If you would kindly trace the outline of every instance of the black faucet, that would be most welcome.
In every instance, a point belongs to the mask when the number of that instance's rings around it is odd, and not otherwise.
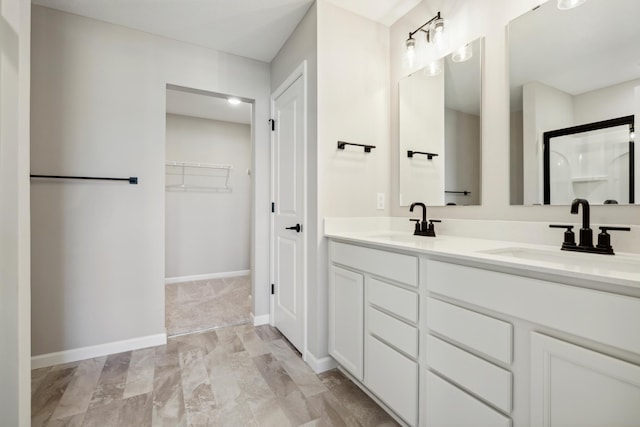
[[[415,221],[416,223],[414,235],[419,235],[424,236],[435,237],[435,229],[434,222],[442,222],[439,220],[431,220],[427,221],[426,211],[427,209],[425,204],[420,202],[416,202],[411,204],[410,208],[410,212],[412,212],[416,206],[422,207],[422,220],[416,219],[410,219],[410,221]]]
[[[566,228],[562,250],[614,255],[613,249],[610,243],[610,236],[607,231],[630,231],[630,227],[617,227],[603,226],[599,227],[601,232],[598,236],[598,243],[594,248],[593,241],[593,232],[590,226],[590,209],[588,201],[585,199],[575,198],[571,204],[571,214],[578,214],[579,206],[583,206],[582,226],[579,233],[579,242],[577,246],[575,243],[575,236],[572,230],[573,225],[550,225],[551,228]]]
[[[589,202],[585,199],[577,198],[572,201],[570,210],[571,214],[578,214],[579,207],[581,204],[583,208],[582,213],[582,226],[579,232],[579,241],[578,246],[584,248],[593,248],[593,232],[590,227],[590,209]]]

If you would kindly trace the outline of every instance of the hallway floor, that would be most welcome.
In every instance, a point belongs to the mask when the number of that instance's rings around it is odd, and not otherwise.
[[[247,323],[251,322],[251,281],[250,276],[243,276],[176,283],[165,285],[165,322],[168,336],[170,336]]]
[[[277,330],[267,325],[256,327],[247,324],[169,338],[167,345],[121,353],[32,371],[32,426],[100,426],[270,426],[396,426],[395,421],[355,385],[335,369],[316,376]]]

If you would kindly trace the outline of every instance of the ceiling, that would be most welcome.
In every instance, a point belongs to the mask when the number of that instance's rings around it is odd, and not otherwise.
[[[119,25],[188,43],[270,63],[312,4],[314,0],[32,0],[35,4]],[[350,11],[389,26],[422,0],[325,0]]]
[[[616,84],[640,78],[640,27],[637,22],[640,11],[640,1],[635,0],[588,1],[578,8],[562,11],[557,9],[555,1],[550,1],[511,22],[508,27],[511,98],[513,111],[522,105],[522,84],[533,81],[538,81],[574,96]]]
[[[233,105],[228,102],[227,97],[219,96],[213,94],[203,93],[193,90],[182,90],[178,88],[168,88],[166,94],[166,113],[237,123],[246,124],[251,124],[252,115],[250,103],[242,102],[237,105]]]

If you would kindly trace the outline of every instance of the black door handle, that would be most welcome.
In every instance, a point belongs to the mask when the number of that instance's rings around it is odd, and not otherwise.
[[[302,226],[300,224],[296,224],[295,226],[290,227],[286,227],[287,230],[294,230],[299,233],[300,232],[302,231]]]

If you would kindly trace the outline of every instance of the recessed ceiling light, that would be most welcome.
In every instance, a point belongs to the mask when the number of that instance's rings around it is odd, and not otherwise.
[[[239,99],[234,97],[230,97],[229,99],[228,97],[228,102],[233,105],[239,105],[242,101]]]

